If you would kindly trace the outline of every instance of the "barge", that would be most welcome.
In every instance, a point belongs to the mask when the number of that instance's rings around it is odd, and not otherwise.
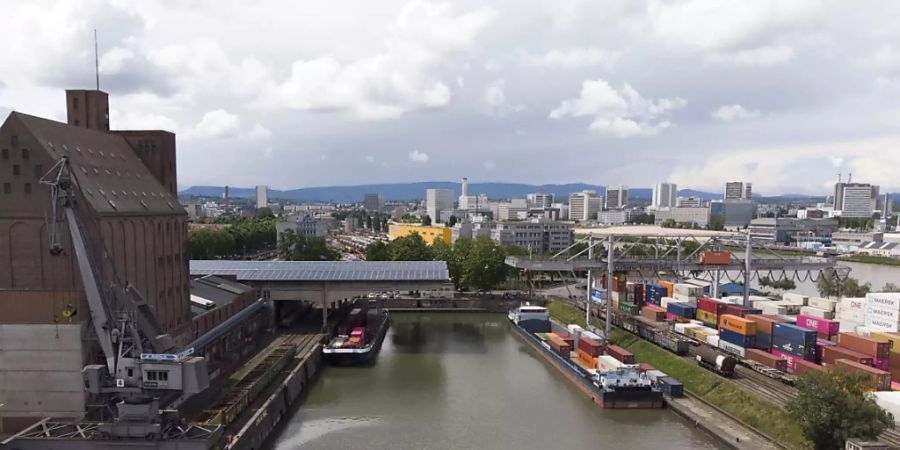
[[[337,334],[324,346],[322,351],[326,360],[331,364],[342,366],[363,365],[373,362],[380,350],[390,324],[389,317],[383,308],[366,309],[362,308],[355,308],[339,323]]]
[[[657,409],[665,407],[663,393],[635,364],[609,363],[613,358],[608,355],[603,355],[606,362],[595,367],[587,366],[578,359],[572,358],[573,348],[559,350],[559,345],[551,345],[546,338],[552,327],[549,320],[549,314],[546,308],[534,306],[522,306],[509,312],[508,317],[516,333],[526,342],[536,349],[542,357],[557,369],[587,396],[604,409]]]

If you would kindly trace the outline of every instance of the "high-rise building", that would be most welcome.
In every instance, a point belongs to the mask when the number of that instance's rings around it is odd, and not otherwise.
[[[453,209],[454,203],[453,197],[454,193],[452,189],[426,189],[426,213],[434,223],[439,221],[440,211]]]
[[[628,187],[623,185],[619,186],[608,186],[605,195],[606,200],[605,209],[612,209],[625,208],[628,203]]]
[[[834,211],[840,211],[841,217],[848,217],[867,218],[871,217],[876,208],[877,199],[879,194],[879,187],[870,184],[862,183],[847,183],[837,182],[835,188]]]
[[[257,185],[256,188],[256,197],[257,209],[261,208],[268,207],[267,186],[263,185]]]
[[[384,198],[383,194],[379,193],[367,193],[364,197],[364,210],[372,212],[382,212],[384,205]]]
[[[686,197],[677,197],[675,204],[676,207],[700,207],[704,204],[702,198],[695,196],[690,196]]]
[[[571,193],[569,199],[569,219],[575,221],[584,221],[595,220],[597,216],[597,212],[601,209],[602,202],[602,198],[597,195],[596,191],[590,190],[586,190],[581,192]]]
[[[488,197],[484,194],[478,195],[464,195],[459,197],[459,210],[486,211],[490,210]]]
[[[724,200],[752,200],[752,183],[748,182],[727,182]]]
[[[527,194],[526,199],[530,207],[535,208],[550,208],[554,201],[554,194],[550,193],[533,193],[531,194]]]
[[[673,183],[661,183],[654,185],[653,189],[651,206],[659,208],[662,207],[672,207],[676,206],[677,185]]]

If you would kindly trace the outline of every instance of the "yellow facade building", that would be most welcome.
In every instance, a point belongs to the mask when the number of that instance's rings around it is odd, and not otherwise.
[[[437,240],[443,240],[447,245],[451,244],[452,228],[443,227],[396,224],[390,224],[388,233],[391,240],[401,237],[405,237],[412,233],[416,233],[420,235],[427,244],[431,245]]]

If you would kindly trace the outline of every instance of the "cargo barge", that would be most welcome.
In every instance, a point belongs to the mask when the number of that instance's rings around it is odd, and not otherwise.
[[[324,347],[322,351],[327,362],[334,365],[344,366],[363,365],[373,362],[380,350],[390,324],[389,315],[381,308],[368,309],[360,308],[355,308],[338,324],[337,333]]]
[[[522,306],[509,312],[508,317],[516,333],[539,352],[541,356],[555,367],[596,404],[605,409],[657,409],[665,407],[662,390],[652,385],[651,380],[635,366],[624,364],[619,367],[610,367],[604,370],[597,370],[585,367],[555,350],[537,335],[550,332],[551,326],[546,308],[534,306]]]

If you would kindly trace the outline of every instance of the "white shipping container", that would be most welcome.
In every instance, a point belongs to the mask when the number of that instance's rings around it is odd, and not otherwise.
[[[800,294],[794,293],[784,293],[781,300],[787,304],[792,304],[796,305],[805,306],[808,300],[808,296]]]
[[[898,332],[898,325],[900,325],[896,320],[884,319],[877,316],[868,315],[864,322],[865,327],[868,328],[879,331],[892,332]]]
[[[801,309],[803,305],[792,303],[786,303],[783,301],[773,302],[773,303],[784,307],[786,312],[783,314],[788,315],[795,315],[799,314]]]
[[[842,309],[857,310],[862,311],[865,309],[866,299],[864,298],[843,298],[839,301],[839,305]]]
[[[900,311],[889,308],[885,308],[880,306],[870,306],[872,305],[866,307],[866,317],[872,316],[876,316],[882,319],[887,320],[900,321]]]
[[[755,300],[751,301],[751,306],[754,308],[761,309],[763,305],[772,304],[771,300]]]
[[[592,332],[586,330],[581,332],[581,336],[583,336],[594,340],[601,341],[603,340],[596,334]]]
[[[611,371],[619,368],[624,365],[619,361],[613,357],[609,355],[601,355],[598,359],[599,370],[604,371]]]
[[[777,304],[773,302],[768,302],[770,303],[760,305],[758,308],[765,314],[770,315],[787,315],[787,307]]]
[[[809,297],[807,304],[810,306],[830,311],[834,311],[837,301],[835,300],[819,297]]]
[[[819,308],[809,306],[805,306],[800,308],[800,314],[826,319],[833,319],[835,314],[831,311]]]
[[[666,309],[669,302],[677,302],[676,298],[670,297],[663,297],[661,298],[660,307]]]
[[[699,320],[691,319],[689,323],[692,324],[702,326],[705,324],[703,322]]]
[[[652,381],[655,382],[659,379],[657,378],[665,377],[668,375],[659,370],[653,369],[655,370],[648,370],[646,373],[647,377]]]
[[[887,309],[900,310],[900,293],[868,293],[865,298],[867,307],[879,307],[883,309]]]
[[[697,304],[697,297],[688,296],[676,293],[672,296],[679,302],[686,303],[696,307]]]
[[[568,323],[567,328],[570,334],[575,335],[584,331],[582,327],[580,325],[576,324],[569,324]]]
[[[865,314],[855,311],[849,311],[845,312],[841,312],[836,315],[836,319],[842,322],[846,321],[853,322],[857,322],[862,323],[865,319]]]
[[[685,330],[693,328],[696,328],[702,325],[699,325],[691,323],[675,323],[674,328],[675,332],[681,334],[685,334]]]
[[[743,358],[746,356],[746,350],[742,347],[739,346],[720,339],[718,342],[718,348],[725,351],[739,356]]]
[[[839,332],[855,332],[858,327],[863,326],[863,322],[861,321],[847,320],[843,319],[839,319]]]
[[[752,302],[755,301],[772,301],[772,299],[767,297],[762,296],[750,295],[749,297],[748,295],[748,300]]]
[[[698,297],[703,295],[703,288],[692,284],[678,283],[673,285],[673,294],[680,294],[687,297]],[[675,296],[677,299],[677,295],[672,295]]]
[[[711,346],[715,347],[719,347],[718,346],[720,339],[718,336],[713,335],[709,335],[708,337],[707,335],[706,343]]]

